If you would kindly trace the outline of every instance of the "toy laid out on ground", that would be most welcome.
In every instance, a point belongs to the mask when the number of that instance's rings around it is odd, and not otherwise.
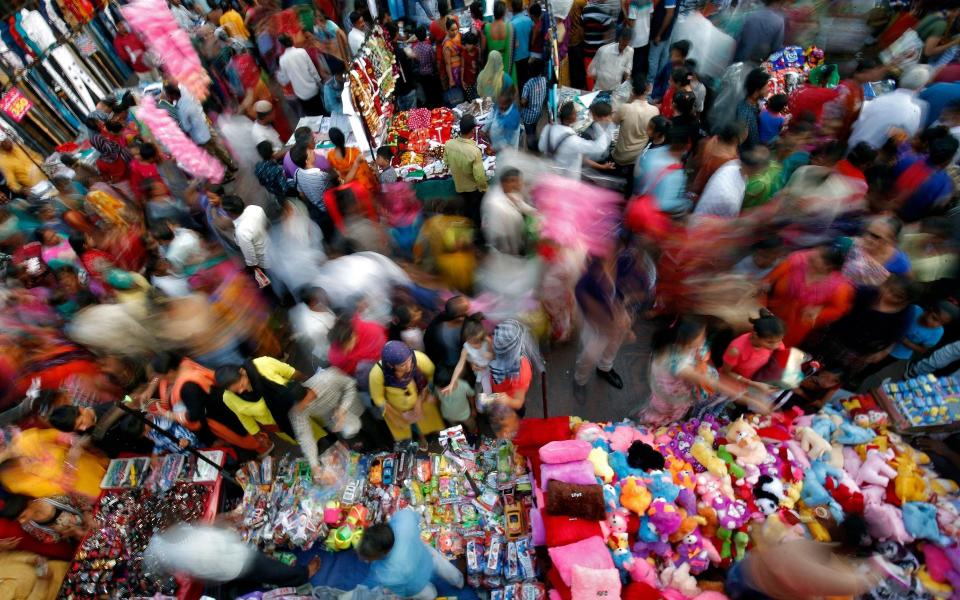
[[[551,598],[621,597],[722,598],[724,571],[743,558],[759,535],[770,541],[801,536],[828,542],[836,524],[855,514],[865,519],[875,560],[891,575],[868,597],[950,597],[951,584],[960,584],[958,565],[949,558],[960,558],[957,484],[939,477],[928,458],[888,428],[889,417],[867,395],[807,416],[797,409],[764,416],[753,415],[732,421],[707,416],[652,430],[629,423],[591,423],[568,417],[523,420],[514,443],[531,464],[537,507],[532,513],[534,543],[547,547],[553,565],[547,573]]]
[[[258,463],[248,463],[239,477],[245,485],[240,531],[247,542],[282,559],[292,550],[308,550],[318,547],[334,552],[352,549],[358,544],[367,526],[386,521],[394,512],[410,506],[421,516],[421,537],[448,558],[466,557],[468,585],[511,594],[522,593],[524,599],[540,590],[540,597],[545,597],[542,584],[536,584],[538,574],[530,532],[531,484],[524,460],[516,457],[511,443],[484,439],[475,448],[468,443],[460,426],[440,432],[441,453],[425,453],[414,443],[398,443],[391,453],[357,454],[336,443],[320,457],[326,471],[315,480],[306,461],[287,456],[275,462],[269,457]]]

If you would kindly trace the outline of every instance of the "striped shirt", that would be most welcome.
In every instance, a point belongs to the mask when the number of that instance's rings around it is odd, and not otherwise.
[[[305,197],[309,201],[321,210],[327,211],[323,195],[331,186],[331,179],[329,174],[321,169],[317,168],[304,169],[300,168],[296,172],[294,177],[297,188]]]
[[[545,100],[547,91],[546,77],[540,76],[528,80],[524,86],[522,92],[522,98],[527,100],[526,106],[520,109],[521,116],[523,124],[535,124],[540,118]]]

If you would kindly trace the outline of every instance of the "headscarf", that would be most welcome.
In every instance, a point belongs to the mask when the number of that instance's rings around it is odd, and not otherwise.
[[[493,382],[499,384],[508,379],[518,376],[521,369],[521,360],[525,355],[533,367],[542,370],[542,360],[536,344],[531,337],[525,326],[515,319],[507,319],[496,326],[493,333],[493,343],[494,357],[489,366]]]
[[[426,386],[426,379],[419,370],[414,351],[403,342],[394,340],[386,343],[381,353],[381,368],[383,372],[385,386],[405,390],[411,382],[415,381],[419,391]],[[412,367],[409,373],[404,377],[400,378],[396,376],[396,368],[409,359],[412,360]]]
[[[477,79],[477,92],[480,97],[489,97],[497,100],[503,85],[504,73],[504,66],[502,54],[498,51],[494,50],[489,53],[486,66],[479,73]]]

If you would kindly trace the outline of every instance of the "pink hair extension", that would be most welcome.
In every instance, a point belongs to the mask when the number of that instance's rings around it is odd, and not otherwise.
[[[225,167],[221,162],[195,144],[183,131],[167,112],[157,107],[152,96],[147,95],[142,98],[136,111],[136,116],[147,126],[154,136],[176,160],[183,169],[195,177],[204,178],[215,183],[221,182],[224,175]]]
[[[133,29],[135,29],[151,52],[162,61],[162,68],[172,81],[183,86],[187,91],[201,102],[206,99],[211,79],[203,67],[187,33],[180,28],[165,0],[134,0],[120,9],[124,17]]]

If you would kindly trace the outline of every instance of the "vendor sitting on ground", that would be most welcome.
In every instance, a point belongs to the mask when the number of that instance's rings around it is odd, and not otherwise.
[[[422,541],[419,528],[419,516],[412,509],[405,509],[393,514],[388,524],[382,523],[371,526],[365,530],[357,551],[361,559],[372,563],[368,577],[372,583],[369,587],[381,586],[400,597],[418,600],[432,600],[437,598],[438,592],[432,581],[436,575],[449,584],[459,589],[465,584],[463,574],[436,550]]]
[[[163,416],[141,413],[139,417],[116,405],[107,403],[91,407],[62,406],[52,410],[49,419],[50,425],[60,431],[82,433],[89,435],[93,445],[111,458],[123,453],[142,454],[176,452],[191,445],[196,446],[200,443],[194,434],[181,425]],[[155,426],[172,434],[178,440],[175,442],[148,424],[148,420]]]

